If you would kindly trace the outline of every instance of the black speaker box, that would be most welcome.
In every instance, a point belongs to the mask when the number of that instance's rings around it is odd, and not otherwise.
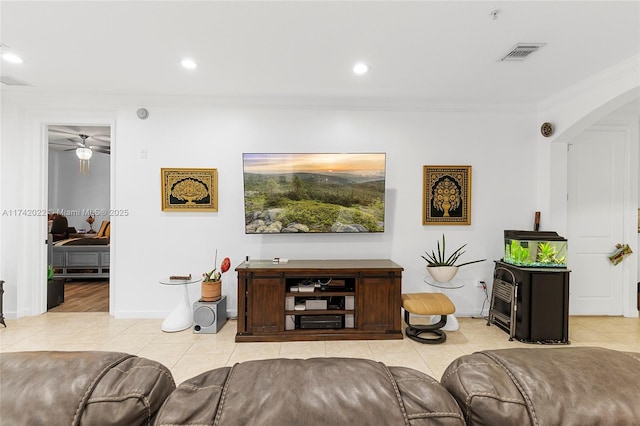
[[[197,334],[213,333],[217,333],[227,320],[226,305],[226,296],[223,295],[220,300],[213,302],[206,302],[198,301],[194,303],[193,308],[194,321],[193,332]]]

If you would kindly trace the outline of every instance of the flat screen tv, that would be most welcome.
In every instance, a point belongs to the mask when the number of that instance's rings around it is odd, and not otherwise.
[[[245,234],[305,233],[375,233],[384,231],[386,153],[244,153],[243,158]]]

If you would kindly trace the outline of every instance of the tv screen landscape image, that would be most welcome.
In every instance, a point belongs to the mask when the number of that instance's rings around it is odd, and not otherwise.
[[[386,153],[244,153],[243,158],[245,233],[251,234],[300,233],[361,233],[384,232]]]

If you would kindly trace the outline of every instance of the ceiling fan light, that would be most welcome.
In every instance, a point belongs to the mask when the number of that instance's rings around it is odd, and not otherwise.
[[[87,148],[80,147],[76,149],[76,153],[77,157],[81,160],[90,160],[92,156],[92,150],[89,148]]]
[[[186,58],[181,61],[181,64],[184,68],[189,69],[194,69],[198,67],[197,63],[193,60],[189,58]]]
[[[5,53],[1,56],[4,60],[9,62],[18,64],[23,63],[23,60],[18,55],[11,53]]]
[[[370,68],[368,64],[361,62],[355,64],[353,68],[353,72],[357,75],[362,75],[366,74],[369,70]]]

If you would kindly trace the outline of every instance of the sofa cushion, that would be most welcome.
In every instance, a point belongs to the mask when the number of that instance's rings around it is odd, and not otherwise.
[[[436,380],[421,372],[403,367],[387,367],[381,363],[369,360],[349,358],[314,358],[310,359],[277,359],[250,361],[209,371],[184,382],[170,395],[158,414],[156,425],[191,425],[195,424],[246,425],[323,425],[336,424],[405,425],[464,425],[463,417],[455,401]]]
[[[165,399],[175,388],[175,383],[169,370],[157,362],[122,353],[108,352],[67,352],[44,351],[36,352],[0,353],[0,409],[2,424],[23,425],[29,424],[66,425],[149,425]]]
[[[453,361],[444,372],[441,382],[457,400],[469,425],[497,425],[501,424],[534,425],[627,425],[636,424],[640,418],[640,404],[637,399],[640,394],[640,359],[639,355],[600,348],[578,347],[548,347],[544,348],[520,348],[483,351],[461,357]]]

